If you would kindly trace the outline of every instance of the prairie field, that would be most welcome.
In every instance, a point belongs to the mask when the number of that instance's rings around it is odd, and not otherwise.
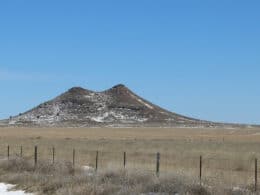
[[[182,175],[193,180],[195,183],[199,181],[200,169],[200,155],[202,158],[201,181],[204,185],[213,186],[222,186],[226,188],[241,187],[248,189],[253,189],[255,180],[255,159],[260,158],[260,128],[239,128],[235,129],[199,128],[0,128],[0,154],[3,159],[7,158],[7,147],[9,144],[9,158],[19,157],[21,155],[30,162],[34,163],[34,147],[38,146],[38,162],[53,162],[53,148],[55,148],[54,157],[55,162],[73,162],[73,149],[75,149],[75,165],[96,167],[96,156],[98,150],[98,172],[109,170],[122,170],[124,167],[124,151],[126,154],[125,170],[142,171],[155,175],[156,167],[156,153],[160,152],[160,177],[175,174]]]

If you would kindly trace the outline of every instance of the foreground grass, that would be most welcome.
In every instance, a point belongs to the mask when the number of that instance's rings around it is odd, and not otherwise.
[[[76,151],[75,162],[77,166],[89,165],[95,167],[96,151],[99,150],[99,160],[98,164],[100,172],[112,169],[119,170],[123,168],[123,152],[126,152],[127,156],[126,166],[128,170],[137,169],[145,172],[150,171],[155,172],[156,158],[156,153],[160,151],[161,155],[160,169],[161,173],[177,174],[184,174],[198,182],[199,174],[199,158],[201,154],[203,158],[202,175],[203,182],[209,182],[209,186],[215,186],[215,182],[230,188],[245,185],[250,185],[254,184],[254,162],[255,158],[260,159],[260,128],[231,129],[200,129],[178,128],[91,128],[23,128],[0,128],[0,158],[7,158],[7,146],[10,145],[10,155],[12,158],[20,156],[20,147],[23,146],[23,157],[30,159],[33,163],[34,153],[34,146],[38,145],[38,158],[39,162],[52,162],[52,147],[55,147],[55,162],[64,162],[68,161],[72,162],[72,156],[73,147]]]
[[[0,181],[9,183],[16,184],[18,188],[22,189],[28,192],[33,192],[36,194],[63,195],[108,195],[116,194],[120,195],[155,194],[165,195],[170,194],[203,195],[216,194],[254,194],[250,190],[250,188],[242,190],[235,190],[223,188],[220,186],[212,186],[200,185],[191,178],[173,174],[167,176],[162,176],[158,177],[151,173],[136,171],[114,170],[108,170],[96,173],[94,170],[90,170],[86,171],[79,167],[74,169],[71,163],[57,163],[53,164],[46,162],[39,163],[36,167],[28,160],[20,158],[0,161]]]
[[[202,177],[202,182],[207,193],[218,194],[235,194],[227,191],[235,187],[239,189],[253,189],[254,179],[254,158],[260,159],[260,128],[232,129],[206,129],[172,128],[168,129],[162,128],[128,128],[124,129],[114,128],[95,128],[91,129],[83,128],[70,129],[48,128],[0,128],[0,159],[7,158],[7,145],[10,145],[10,158],[20,157],[20,146],[23,146],[23,157],[28,160],[22,163],[27,163],[26,167],[32,167],[28,170],[23,168],[16,170],[18,166],[4,165],[1,169],[0,180],[18,184],[23,189],[31,191],[38,191],[47,194],[136,194],[156,191],[158,186],[168,182],[172,189],[179,190],[179,194],[188,193],[193,194],[188,189],[198,189],[199,167],[199,155],[203,156]],[[66,162],[72,162],[72,153],[73,147],[76,151],[75,164],[79,167],[84,165],[95,166],[96,151],[99,150],[98,175],[88,176],[77,168],[73,173],[69,172],[71,164]],[[160,171],[161,175],[159,179],[154,176],[157,152],[161,153]],[[38,168],[34,169],[33,163],[34,145],[38,145]],[[127,153],[126,171],[122,171],[123,165],[123,151]],[[52,165],[52,147],[55,147],[55,166]],[[111,174],[116,176],[107,180],[106,174]],[[145,187],[145,181],[149,182],[148,190]],[[109,187],[113,188],[111,192],[104,191]],[[138,183],[138,178],[142,178],[143,181]],[[121,183],[112,183],[118,179]],[[182,186],[184,190],[180,190],[177,186]],[[49,172],[43,172],[49,167]],[[54,190],[48,190],[51,185]],[[167,190],[159,190],[169,193]],[[130,181],[130,186],[126,181]],[[171,183],[179,183],[177,185]]]

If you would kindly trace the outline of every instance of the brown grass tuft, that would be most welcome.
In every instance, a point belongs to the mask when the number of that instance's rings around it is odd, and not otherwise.
[[[1,181],[16,184],[24,190],[32,192],[38,192],[41,194],[83,195],[87,194],[104,195],[117,194],[121,195],[140,194],[150,194],[154,193],[169,194],[173,194],[177,193],[182,194],[201,194],[206,195],[206,189],[200,188],[198,189],[190,180],[178,175],[174,175],[158,178],[152,173],[136,171],[116,170],[109,170],[93,174],[89,174],[81,170],[79,167],[74,170],[70,163],[59,163],[51,164],[47,162],[41,162],[35,167],[32,163],[25,159],[19,158],[9,159],[0,163],[1,176],[0,177]]]

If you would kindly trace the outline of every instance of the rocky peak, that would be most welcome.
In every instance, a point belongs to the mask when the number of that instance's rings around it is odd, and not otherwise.
[[[117,84],[119,85],[116,85],[110,89],[106,91],[109,93],[116,95],[126,95],[132,92],[126,87],[126,86],[122,84]]]
[[[111,88],[114,89],[126,89],[127,87],[123,84],[120,84],[116,85],[113,87]]]
[[[67,92],[73,94],[83,94],[87,92],[87,90],[81,87],[74,87],[70,88]]]
[[[14,117],[8,121],[9,125],[26,125],[49,126],[61,126],[70,127],[74,126],[78,127],[105,126],[122,126],[127,125],[139,126],[152,124],[167,125],[178,125],[183,126],[197,124],[201,125],[202,122],[195,119],[188,118],[184,116],[169,112],[147,101],[133,92],[124,85],[123,84],[119,84],[105,91],[101,92],[90,91],[81,87],[74,87],[59,96],[32,109],[20,115]]]

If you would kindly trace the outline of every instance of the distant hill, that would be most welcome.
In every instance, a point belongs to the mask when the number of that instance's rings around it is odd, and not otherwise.
[[[34,108],[26,112],[2,121],[2,125],[17,126],[63,127],[81,127],[116,126],[120,127],[123,126],[147,126],[170,127],[174,126],[181,127],[208,127],[223,126],[224,124],[194,119],[171,112],[159,107],[140,97],[123,85],[119,84],[103,92],[96,92],[84,89],[80,87],[74,87],[54,99],[41,104]]]

